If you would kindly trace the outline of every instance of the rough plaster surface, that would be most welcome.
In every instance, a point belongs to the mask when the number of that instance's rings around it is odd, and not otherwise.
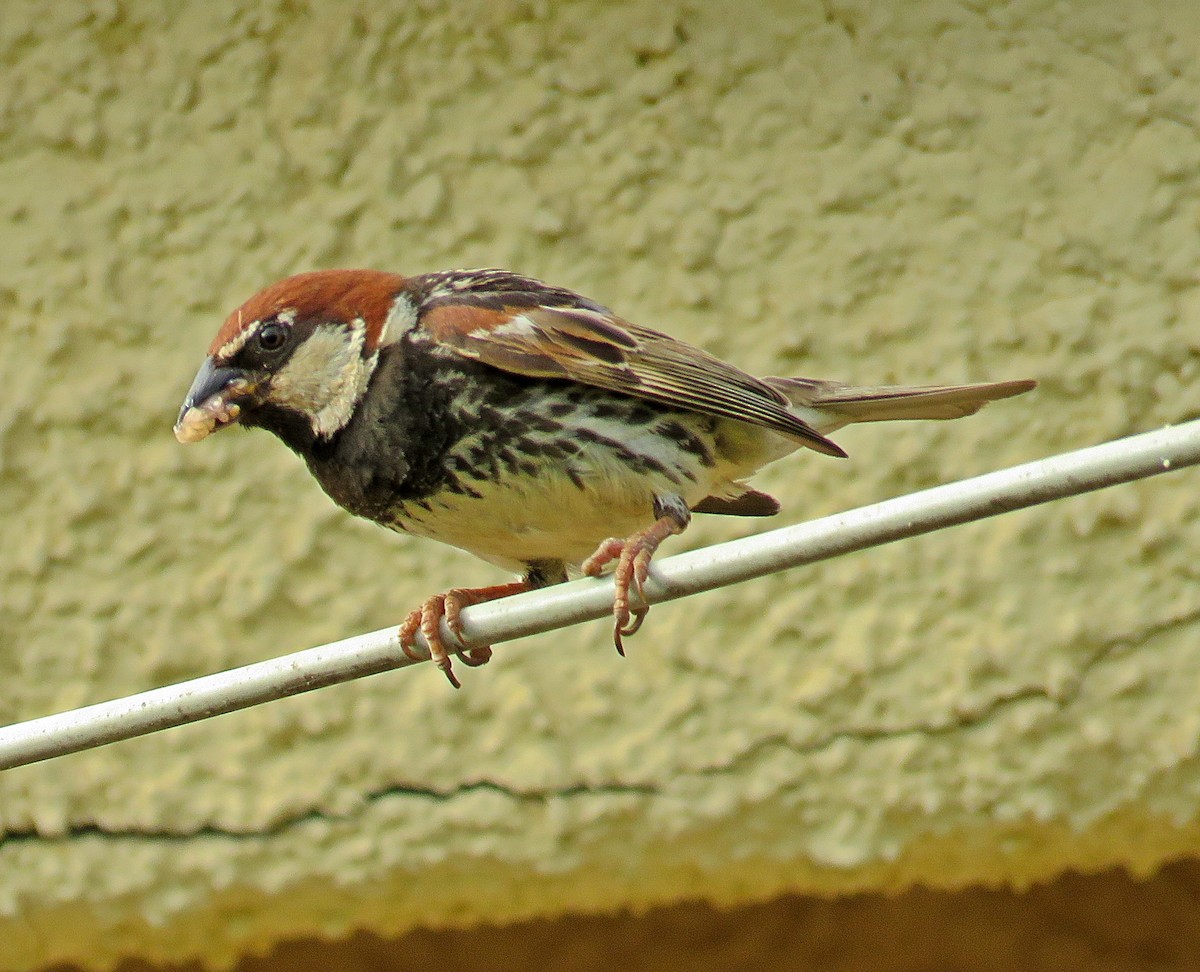
[[[792,521],[1199,414],[1200,21],[1190,1],[916,4],[679,2],[486,4],[96,3],[12,2],[0,9],[0,720],[11,721],[131,692],[389,624],[429,591],[498,578],[464,555],[351,521],[330,506],[296,461],[266,436],[236,432],[185,450],[168,429],[202,351],[223,313],[269,279],[312,266],[371,265],[413,272],[453,265],[505,265],[577,287],[633,318],[687,337],[757,372],[912,381],[1038,376],[1039,392],[954,425],[849,430],[847,463],[802,456],[761,476]],[[600,624],[507,647],[454,694],[431,669],[397,673],[0,776],[0,950],[13,970],[68,960],[103,969],[121,955],[223,962],[287,936],[492,922],[702,897],[726,905],[775,895],[1028,881],[1121,864],[1141,873],[1200,846],[1200,605],[1196,600],[1197,490],[1183,473],[891,547],[656,610],[622,662]],[[772,525],[708,518],[674,545],[681,550]]]

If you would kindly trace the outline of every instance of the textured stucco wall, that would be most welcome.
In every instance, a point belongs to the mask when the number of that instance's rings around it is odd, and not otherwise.
[[[95,3],[8,0],[0,19],[0,721],[32,717],[390,624],[427,592],[498,577],[464,555],[353,522],[330,506],[293,457],[263,435],[236,432],[185,450],[169,434],[177,403],[219,318],[265,281],[312,266],[371,265],[411,272],[454,265],[504,265],[563,283],[756,370],[872,381],[1038,376],[1039,392],[958,424],[850,430],[848,463],[799,456],[761,476],[792,521],[1198,414],[1200,21],[1191,0],[1020,3],[584,2],[567,4]],[[656,609],[622,662],[600,624],[505,648],[457,694],[431,669],[397,673],[0,776],[0,949],[14,970],[66,959],[101,968],[121,954],[223,961],[287,935],[491,921],[701,898],[728,904],[777,894],[1028,880],[1122,864],[1140,872],[1200,846],[1200,656],[1195,477],[1182,473]],[[771,525],[707,518],[673,546],[676,551]]]

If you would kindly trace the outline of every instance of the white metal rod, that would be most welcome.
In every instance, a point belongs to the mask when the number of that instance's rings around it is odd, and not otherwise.
[[[937,487],[806,523],[654,561],[645,590],[651,605],[938,529],[1154,475],[1200,463],[1200,419]],[[0,769],[6,769],[180,725],[348,680],[414,664],[400,650],[394,627],[139,694],[0,728]],[[577,581],[468,608],[462,613],[467,645],[493,644],[611,615],[612,581],[605,578]],[[443,623],[443,636],[454,642]]]

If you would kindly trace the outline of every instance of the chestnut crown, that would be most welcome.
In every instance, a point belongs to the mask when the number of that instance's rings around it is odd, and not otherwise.
[[[268,408],[288,414],[289,420],[303,422],[317,438],[330,437],[348,422],[365,391],[395,312],[412,306],[404,292],[406,277],[374,270],[328,270],[298,274],[268,286],[230,314],[218,332],[184,402],[174,431],[181,442],[197,441],[211,433]]]

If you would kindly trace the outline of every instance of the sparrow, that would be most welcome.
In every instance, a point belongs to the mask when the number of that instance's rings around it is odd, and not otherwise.
[[[338,269],[302,273],[269,285],[233,312],[219,329],[183,402],[174,430],[179,442],[192,443],[233,424],[267,429],[299,455],[329,498],[349,512],[396,531],[449,543],[520,576],[516,582],[437,593],[406,617],[399,631],[400,646],[415,660],[417,631],[424,633],[431,658],[457,688],[450,653],[472,666],[485,663],[492,650],[445,644],[440,621],[461,638],[463,607],[614,568],[613,638],[620,653],[649,610],[640,594],[658,545],[688,527],[692,513],[761,517],[779,512],[778,500],[747,485],[746,479],[765,465],[802,448],[839,458],[847,455],[828,435],[848,424],[886,420],[957,418],[1036,386],[1031,380],[936,386],[862,386],[809,378],[755,377],[695,346],[627,320],[578,293],[500,269],[462,269],[408,276],[373,270]]]

